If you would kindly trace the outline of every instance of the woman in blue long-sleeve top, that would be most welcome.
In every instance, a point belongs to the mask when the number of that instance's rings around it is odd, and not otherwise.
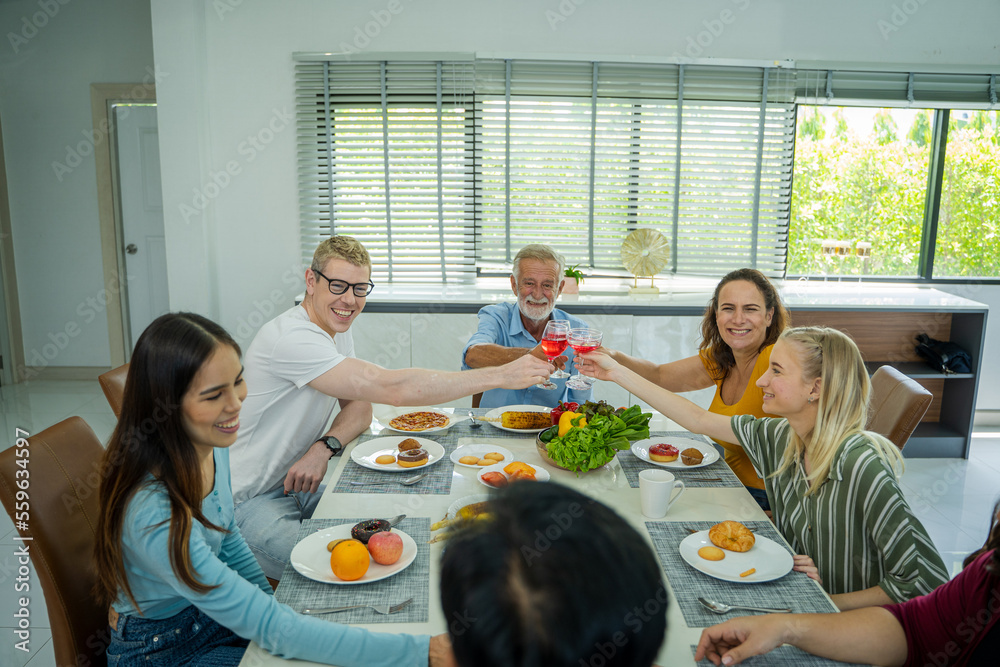
[[[95,550],[98,577],[97,594],[110,605],[111,643],[108,649],[108,665],[237,665],[251,639],[275,655],[339,665],[428,665],[429,650],[433,651],[431,663],[449,651],[445,638],[374,633],[298,614],[274,599],[271,588],[234,522],[228,447],[236,441],[241,404],[246,395],[239,346],[220,326],[196,314],[167,314],[154,321],[140,337],[130,363],[121,415],[103,460],[100,491],[101,511]]]

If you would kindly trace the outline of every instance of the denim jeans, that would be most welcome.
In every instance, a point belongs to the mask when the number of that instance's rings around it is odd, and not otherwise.
[[[192,605],[176,615],[163,619],[149,619],[137,616],[119,615],[117,628],[112,628],[110,645],[107,650],[108,667],[126,667],[142,665],[152,667],[225,667],[238,665],[244,654],[249,642],[216,622]]]
[[[300,522],[311,517],[325,488],[322,484],[315,494],[300,492],[285,495],[282,487],[251,498],[235,506],[235,518],[241,533],[267,577],[279,580],[295,544]]]

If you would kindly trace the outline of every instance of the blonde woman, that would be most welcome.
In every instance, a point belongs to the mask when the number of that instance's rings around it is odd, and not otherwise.
[[[688,430],[741,445],[763,480],[776,525],[795,551],[795,569],[819,580],[841,610],[907,600],[928,593],[948,579],[944,564],[926,532],[905,501],[896,477],[903,459],[895,446],[884,437],[864,430],[870,383],[858,348],[847,335],[829,328],[798,328],[785,330],[772,350],[768,369],[756,384],[763,389],[764,411],[780,418],[756,418],[750,415],[724,416],[711,413],[639,376],[598,351],[584,356],[576,363],[583,374],[618,383]]]

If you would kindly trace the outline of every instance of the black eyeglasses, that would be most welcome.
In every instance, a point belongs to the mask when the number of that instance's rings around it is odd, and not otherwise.
[[[328,281],[330,292],[335,295],[343,295],[350,287],[355,297],[362,298],[366,297],[374,288],[374,283],[369,280],[368,282],[351,284],[341,280],[333,279],[329,278],[316,269],[312,271]]]

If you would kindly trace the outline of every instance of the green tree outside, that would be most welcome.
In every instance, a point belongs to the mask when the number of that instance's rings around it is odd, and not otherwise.
[[[873,135],[861,138],[834,133],[835,139],[816,140],[798,133],[796,144],[787,269],[788,275],[850,275],[917,276],[930,154],[929,143],[921,144],[912,127],[905,140],[888,140],[891,116],[888,111],[877,113]],[[934,275],[938,277],[1000,277],[1000,145],[996,142],[997,112],[987,112],[984,118],[976,117],[949,132],[935,253]],[[823,240],[848,242],[853,250],[859,242],[872,244],[871,257],[823,255]]]

